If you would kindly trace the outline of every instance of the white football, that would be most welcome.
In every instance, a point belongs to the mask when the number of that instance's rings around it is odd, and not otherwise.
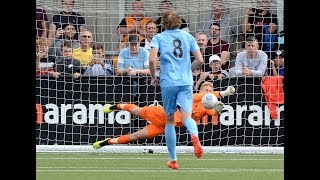
[[[207,109],[212,109],[216,106],[218,102],[218,99],[214,94],[209,93],[205,94],[202,98],[202,102],[203,106]]]

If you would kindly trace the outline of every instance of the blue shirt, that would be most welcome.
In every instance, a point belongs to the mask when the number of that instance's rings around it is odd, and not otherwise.
[[[127,46],[127,48],[122,49],[119,54],[118,63],[118,69],[125,69],[129,67],[130,67],[133,69],[148,69],[149,67],[149,52],[146,48],[140,47],[139,50],[138,54],[136,56],[132,56],[131,52],[130,54],[130,50]]]
[[[157,48],[160,54],[160,86],[163,87],[178,86],[193,85],[193,80],[191,66],[190,52],[193,53],[200,48],[199,47],[196,42],[195,38],[190,34],[182,30],[176,29],[172,30],[166,30],[162,33],[158,34],[152,38],[151,47]]]

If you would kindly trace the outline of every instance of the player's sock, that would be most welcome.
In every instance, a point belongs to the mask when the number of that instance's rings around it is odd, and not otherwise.
[[[125,110],[131,112],[132,109],[137,108],[138,108],[138,106],[134,104],[117,104],[117,108],[120,109]]]
[[[117,105],[118,104],[115,104],[111,106],[108,108],[111,110],[118,110]]]
[[[130,143],[130,134],[125,134],[127,135],[120,136],[118,139],[118,144],[126,144]]]
[[[176,153],[176,135],[175,126],[173,125],[166,125],[165,128],[165,137],[167,148],[169,152],[171,162],[172,161],[177,160]]]
[[[188,131],[191,135],[194,134],[197,136],[198,136],[198,128],[195,121],[191,118],[186,118],[184,121],[184,125],[185,125]]]

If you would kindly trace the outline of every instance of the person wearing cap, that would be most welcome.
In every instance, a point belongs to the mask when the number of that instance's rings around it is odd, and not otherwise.
[[[209,66],[211,67],[212,71],[210,72],[202,72],[199,79],[196,83],[194,87],[194,90],[198,90],[199,85],[205,81],[212,80],[220,80],[224,78],[229,78],[229,75],[227,71],[226,70],[222,70],[221,66],[222,66],[221,62],[221,58],[217,55],[211,55],[209,59]]]
[[[149,64],[149,51],[145,48],[140,46],[139,36],[136,34],[130,34],[128,40],[129,41],[128,46],[120,51],[118,61],[118,66],[116,72],[117,75],[127,75],[131,76],[142,75],[150,75]]]
[[[271,67],[273,75],[274,76],[284,76],[284,51],[280,51],[280,50],[275,53],[276,54],[274,60],[270,60]]]
[[[237,54],[234,68],[234,72],[235,76],[240,77],[263,77],[265,74],[267,67],[268,55],[264,52],[261,50],[257,50],[259,49],[258,40],[253,36],[249,36],[246,40],[245,46],[245,50]]]

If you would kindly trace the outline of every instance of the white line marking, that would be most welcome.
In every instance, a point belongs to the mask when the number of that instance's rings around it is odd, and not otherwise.
[[[39,158],[41,157],[35,159],[40,160],[90,160],[88,159],[93,160],[168,160],[168,158],[132,158],[96,158],[89,158],[91,157],[83,158]],[[182,160],[189,160],[193,161],[195,160],[200,161],[198,160],[205,161],[241,161],[282,161],[285,159],[245,159],[247,158],[241,159],[223,159],[225,158],[217,159],[193,159],[195,158],[185,159],[185,158]]]
[[[61,169],[56,169],[52,169],[52,167],[47,167],[43,169],[40,168],[42,167],[37,167],[41,169],[38,169],[35,171],[40,172],[128,172],[132,173],[133,172],[138,173],[151,172],[149,173],[169,172],[181,172],[179,173],[192,172],[197,173],[202,172],[223,173],[237,173],[241,172],[250,173],[284,173],[283,169],[248,169],[234,168],[230,169],[226,168],[180,168],[176,171],[169,169],[160,168],[156,169],[155,168],[149,169],[98,169],[62,169],[67,167],[61,167]]]

